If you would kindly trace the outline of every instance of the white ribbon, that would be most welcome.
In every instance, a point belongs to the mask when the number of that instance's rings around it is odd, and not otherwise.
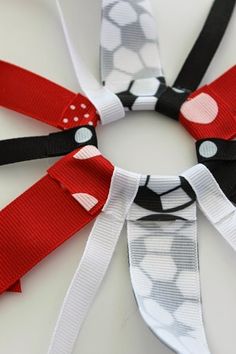
[[[76,340],[89,309],[100,286],[108,268],[110,263],[129,209],[137,193],[140,176],[119,169],[115,169],[111,185],[110,193],[106,204],[103,209],[102,213],[98,217],[94,225],[90,235],[82,258],[69,288],[62,307],[55,329],[51,342],[48,354],[67,354],[72,353]]]
[[[61,21],[65,37],[79,85],[85,94],[94,105],[96,108],[100,117],[102,124],[106,124],[113,121],[123,118],[125,115],[125,111],[121,102],[117,96],[111,91],[101,85],[89,71],[84,62],[81,58],[75,44],[76,40],[73,34],[79,32],[78,28],[78,22],[73,22],[74,17],[73,15],[76,10],[79,14],[80,9],[79,6],[79,1],[75,0],[56,0]],[[65,5],[67,10],[67,12],[63,11]]]
[[[116,0],[102,0],[102,7],[101,46],[101,61],[100,59],[102,80],[108,89],[119,95],[124,106],[131,110],[154,110],[161,93],[165,90],[164,80],[160,57],[156,22],[152,13],[152,9],[149,0],[144,0],[140,1],[134,0],[128,0],[124,1]]]
[[[131,280],[139,309],[144,320],[153,333],[178,354],[210,354],[208,347],[203,322],[200,284],[196,211],[196,202],[184,190],[179,177],[169,177],[151,176],[145,185],[149,190],[155,193],[160,206],[160,211],[155,211],[154,200],[149,202],[149,207],[146,200],[142,208],[141,201],[139,205],[133,204],[128,215],[128,238]]]
[[[157,336],[178,354],[210,354],[206,338],[202,313],[201,293],[200,289],[196,221],[196,206],[192,193],[179,177],[162,177],[152,176],[148,178],[121,170],[116,168],[113,176],[108,198],[101,214],[97,219],[90,235],[81,261],[65,298],[49,349],[48,354],[71,354],[77,337],[90,307],[105,275],[113,254],[121,231],[125,221],[128,220],[128,238],[131,278],[134,291],[141,315],[147,324]],[[211,173],[207,168],[200,164],[182,174],[195,191],[198,203],[205,214],[232,247],[236,249],[235,239],[236,223],[235,208],[224,195]],[[140,190],[145,187],[149,189],[137,202]]]
[[[199,206],[208,219],[235,251],[236,249],[236,208],[229,200],[225,195],[209,170],[202,164],[198,164],[183,174],[184,177],[188,180],[196,194]]]

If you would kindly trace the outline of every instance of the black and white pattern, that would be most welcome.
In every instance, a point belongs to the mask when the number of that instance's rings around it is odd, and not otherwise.
[[[236,208],[225,196],[213,176],[205,166],[198,164],[185,172],[179,177],[143,176],[115,167],[107,200],[91,231],[84,253],[64,301],[51,343],[48,354],[71,354],[78,334],[89,309],[109,266],[122,229],[126,221],[128,226],[128,240],[131,280],[139,310],[145,322],[157,337],[165,343],[178,354],[210,354],[206,339],[203,320],[199,276],[196,207],[195,198],[203,212],[229,245],[236,251]],[[82,160],[81,168],[87,168],[85,159],[89,161],[90,169],[92,160],[96,156],[95,173],[98,160],[103,164],[103,158],[98,150],[94,147],[83,147],[74,157],[78,163]],[[95,197],[80,190],[72,196],[89,212],[100,201]]]
[[[101,71],[102,79],[106,87],[119,96],[125,108],[132,110],[155,110],[158,99],[165,88],[165,82],[160,61],[159,48],[155,21],[152,15],[150,4],[148,0],[103,0],[102,24],[101,39]]]
[[[202,322],[201,302],[199,276],[196,222],[196,213],[195,194],[185,178],[173,177],[164,178],[147,176],[142,178],[142,183],[128,216],[128,237],[131,277],[134,291],[141,314],[147,324],[158,337],[179,354],[204,354],[209,353]]]

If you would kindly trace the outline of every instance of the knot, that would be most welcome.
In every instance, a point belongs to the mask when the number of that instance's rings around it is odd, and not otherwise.
[[[169,117],[173,119],[178,120],[179,119],[179,115],[182,104],[186,101],[191,92],[191,91],[183,89],[179,89],[172,87],[166,86],[166,88],[161,94],[157,102],[156,107],[156,111]]]

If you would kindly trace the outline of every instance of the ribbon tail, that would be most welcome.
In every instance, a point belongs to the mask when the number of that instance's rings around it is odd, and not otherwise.
[[[48,354],[68,354],[72,353],[76,340],[87,314],[104,278],[110,263],[121,232],[125,221],[126,215],[134,199],[137,192],[139,181],[139,176],[129,174],[124,171],[119,169],[115,169],[108,198],[102,212],[97,219],[91,232],[82,258],[66,295],[54,332],[49,349]]]
[[[164,78],[160,60],[159,48],[155,22],[149,0],[145,0],[141,2],[130,0],[123,2],[116,1],[110,2],[103,0],[102,7],[101,46],[100,52],[101,54],[100,67],[102,80],[106,87],[117,94],[125,107],[131,110],[154,110],[159,96],[163,89]]]
[[[79,85],[88,98],[95,106],[100,117],[102,123],[105,124],[124,117],[126,115],[120,100],[113,92],[102,86],[90,72],[79,54],[78,45],[78,18],[76,14],[80,13],[79,3],[75,0],[64,1],[62,0],[57,0],[57,6],[65,37],[76,75]]]
[[[199,274],[198,246],[196,226],[196,220],[152,221],[128,221],[128,238],[131,278],[134,291],[141,315],[148,326],[156,336],[175,352],[179,354],[209,354],[210,352],[207,343],[203,321]]]
[[[106,201],[114,168],[109,162],[99,155],[99,151],[93,146],[87,146],[63,158],[47,171],[49,173],[1,211],[0,216],[0,293],[5,291],[55,249],[94,219],[101,211]]]
[[[3,61],[0,61],[0,74],[1,78],[0,99],[0,105],[39,120],[56,127],[58,126],[58,121],[61,116],[64,109],[73,99],[77,95],[72,92],[42,77],[24,69]]]

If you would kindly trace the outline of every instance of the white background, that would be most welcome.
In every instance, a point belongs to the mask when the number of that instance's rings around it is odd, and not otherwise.
[[[23,293],[19,295],[7,293],[0,297],[0,354],[46,354],[51,334],[65,293],[82,253],[90,227],[86,227],[82,232],[75,236],[32,270],[22,281]],[[131,288],[127,262],[127,244],[124,231],[110,269],[80,335],[75,354],[166,354],[171,353],[151,332],[145,325],[138,312]],[[77,83],[66,47],[54,0],[0,0],[0,57],[44,76],[74,91],[78,90]],[[130,114],[122,121],[98,128],[98,134],[100,150],[118,166],[137,172],[159,174],[177,174],[196,163],[194,142],[190,135],[177,123],[156,113],[135,113]],[[204,218],[200,214],[199,227],[200,261],[204,316],[209,344],[213,354],[235,354],[236,302],[236,255]],[[163,66],[169,85],[173,82],[203,23],[213,0],[151,0],[158,25]],[[80,9],[78,16],[78,34],[81,52],[91,71],[99,78],[98,51],[101,0],[80,0]],[[3,207],[41,177],[52,163],[53,159],[28,162],[0,168],[0,206]],[[0,108],[0,139],[6,138],[47,133],[54,131],[51,127],[10,111]],[[226,35],[203,81],[208,82],[235,63],[236,11],[235,11]]]

